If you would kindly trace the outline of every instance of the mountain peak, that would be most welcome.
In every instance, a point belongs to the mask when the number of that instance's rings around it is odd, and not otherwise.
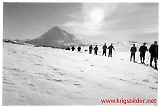
[[[62,29],[57,26],[52,27],[49,31],[48,31],[41,36],[32,40],[28,41],[30,44],[45,46],[51,46],[58,47],[66,45],[68,46],[71,45],[77,45],[82,44],[82,41],[74,36],[74,35],[68,33]]]
[[[61,29],[57,26],[55,26],[52,28],[50,29],[55,29],[59,30]]]
[[[53,28],[60,28],[58,26],[54,26]]]

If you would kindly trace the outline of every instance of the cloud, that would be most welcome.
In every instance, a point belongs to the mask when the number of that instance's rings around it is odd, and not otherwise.
[[[80,22],[70,21],[72,22],[67,22],[61,26],[69,28],[71,30],[73,30],[71,31],[75,34],[86,36],[98,36],[104,34],[104,32],[105,31],[101,30],[101,24],[97,24],[89,22]]]
[[[134,38],[138,40],[137,35],[143,35],[145,40],[145,34],[152,33],[157,33],[158,31],[158,8],[157,4],[152,5],[148,4],[138,5],[140,4],[132,3],[128,4],[126,3],[122,3],[124,4],[108,5],[108,9],[106,8],[107,6],[102,4],[84,4],[82,8],[81,16],[76,14],[68,15],[71,17],[76,20],[72,20],[67,22],[63,24],[64,27],[69,28],[72,33],[79,36],[87,37],[90,39],[102,38],[101,40],[105,39],[116,40],[114,39],[125,40],[129,40]],[[105,18],[99,23],[95,23],[90,20],[90,13],[93,8],[100,5],[101,5],[102,8],[105,8]],[[78,19],[82,18],[81,19],[81,20]],[[83,16],[82,14],[83,12]]]
[[[118,4],[116,3],[84,3],[83,6],[83,10],[84,10],[86,14],[90,14],[93,9],[96,8],[101,8],[104,12],[105,17],[108,17],[113,14],[115,9],[117,8]]]
[[[83,19],[81,15],[79,14],[69,14],[71,15],[67,15],[67,16],[72,18],[75,19],[79,20]]]
[[[92,9],[93,11],[94,9],[99,7],[100,8],[104,11],[101,11],[104,13],[105,17],[109,17],[114,11],[118,5],[119,4],[113,3],[84,3],[82,6],[82,7],[81,11],[76,13],[67,15],[67,16],[72,18],[72,20],[67,22],[62,25],[62,26],[67,28],[71,30],[74,34],[76,34],[84,36],[98,36],[103,35],[107,32],[103,29],[104,24],[106,24],[103,20],[103,19],[98,22],[97,23],[90,19],[94,17],[91,16]]]
[[[71,22],[67,22],[61,26],[68,27],[75,27],[79,25],[80,25],[80,23],[72,21]]]

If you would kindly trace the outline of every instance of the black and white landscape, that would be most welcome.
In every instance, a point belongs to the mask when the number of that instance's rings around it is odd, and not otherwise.
[[[4,25],[3,48],[3,76],[2,80],[3,92],[2,99],[3,105],[105,105],[100,101],[103,99],[139,98],[145,100],[156,99],[158,103],[158,71],[149,66],[150,56],[149,52],[147,50],[146,55],[145,64],[140,64],[139,50],[136,53],[136,62],[130,61],[130,49],[133,44],[136,44],[137,50],[145,42],[148,49],[154,41],[158,39],[158,3],[79,3],[4,3]],[[108,47],[112,42],[115,49],[112,57],[102,56],[102,47],[106,42]],[[90,55],[88,49],[90,45],[98,46],[98,55],[94,55],[94,50]],[[76,50],[75,51],[65,50],[66,48],[75,46]],[[155,106],[157,103],[144,103],[140,105],[150,105]],[[117,104],[104,104],[107,105],[125,105],[121,103]],[[78,46],[82,48],[80,52],[76,51]],[[128,105],[139,105],[138,103],[136,104],[125,104]]]

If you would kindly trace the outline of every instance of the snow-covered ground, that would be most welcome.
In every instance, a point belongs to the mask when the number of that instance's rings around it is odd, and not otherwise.
[[[79,53],[76,51],[69,51],[44,47],[35,47],[24,45],[18,45],[14,44],[4,43],[3,46],[3,104],[6,105],[56,105],[102,105],[101,99],[103,99],[140,98],[145,100],[157,98],[158,92],[157,90],[158,86],[158,72],[150,67],[141,64],[137,64],[129,61],[130,54],[129,50],[123,51],[118,49],[113,52],[113,58],[109,57],[101,56],[102,54],[100,50],[97,56],[92,54],[88,54],[88,51],[86,52]],[[139,60],[138,53],[136,59]],[[148,56],[148,52],[146,56]],[[148,61],[146,57],[147,63]]]

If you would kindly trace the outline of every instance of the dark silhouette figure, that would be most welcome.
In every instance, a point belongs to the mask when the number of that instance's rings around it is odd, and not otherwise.
[[[145,55],[146,51],[148,51],[147,47],[146,46],[145,47],[146,43],[142,43],[144,44],[139,48],[140,56],[141,63],[144,64],[145,59]]]
[[[112,43],[110,43],[112,44],[108,47],[109,51],[108,57],[112,57],[112,49],[115,50]]]
[[[135,54],[137,50],[137,47],[136,49],[135,45],[134,43],[130,50],[131,54],[130,61],[132,61],[132,56],[135,63]]]
[[[106,57],[106,50],[107,48],[106,43],[105,43],[102,48],[103,48],[103,52],[102,56],[105,55]]]
[[[94,47],[94,54],[97,55],[98,48],[97,45]]]
[[[73,52],[75,49],[75,47],[73,45],[71,49],[72,49]]]
[[[93,48],[91,44],[89,47],[89,54],[92,54],[92,50]]]
[[[151,56],[150,61],[150,65],[152,68],[152,62],[154,58],[155,65],[155,69],[157,69],[157,65],[158,55],[158,45],[157,41],[154,41],[154,44],[151,45],[149,49],[150,54]]]
[[[78,52],[82,51],[81,50],[81,47],[80,46],[77,48]]]
[[[69,47],[64,50],[70,50],[70,47]]]

